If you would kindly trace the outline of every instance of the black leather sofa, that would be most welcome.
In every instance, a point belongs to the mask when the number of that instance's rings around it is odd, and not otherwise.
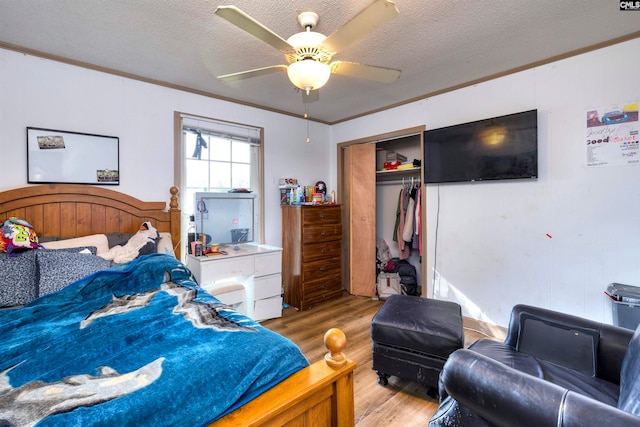
[[[468,348],[455,351],[445,364],[439,380],[440,402],[439,408],[430,421],[430,427],[453,426],[564,426],[569,427],[640,426],[640,327],[634,331],[532,306],[518,305],[513,308],[506,338],[504,343],[488,339],[481,339]]]

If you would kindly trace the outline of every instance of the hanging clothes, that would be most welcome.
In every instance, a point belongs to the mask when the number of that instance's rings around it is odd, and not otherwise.
[[[398,209],[397,211],[399,222],[396,234],[394,236],[397,242],[400,253],[404,252],[406,245],[403,239],[404,226],[405,218],[405,210],[404,206],[405,200],[405,193],[404,188],[400,191]]]
[[[405,214],[405,219],[403,233],[403,240],[408,244],[412,244],[413,240],[414,230],[415,208],[415,200],[412,194],[413,192],[412,190],[408,197],[409,198],[407,208]]]
[[[421,258],[423,254],[422,237],[422,229],[421,206],[421,198],[422,188],[420,185],[417,190],[416,204],[415,211],[415,241],[419,242],[418,247],[420,256]]]
[[[396,219],[394,227],[393,236],[393,241],[398,242],[398,231],[400,227],[401,211],[402,195],[403,189],[401,189],[398,198],[398,200],[396,212]]]
[[[396,213],[396,223],[394,229],[393,240],[397,242],[399,254],[398,259],[408,259],[411,252],[411,245],[406,243],[403,238],[405,228],[406,212],[406,208],[408,201],[408,197],[406,193],[406,189],[403,187],[400,191],[398,199],[398,203]]]

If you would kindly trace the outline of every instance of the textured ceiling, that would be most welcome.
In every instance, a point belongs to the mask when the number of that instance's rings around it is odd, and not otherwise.
[[[33,51],[74,63],[90,64],[220,97],[301,116],[306,111],[301,95],[289,81],[285,73],[277,73],[231,83],[218,82],[215,76],[286,63],[280,52],[214,14],[217,5],[233,4],[285,39],[300,30],[296,15],[303,10],[315,11],[321,18],[315,30],[328,36],[373,1],[371,0],[236,0],[225,2],[201,0],[0,0],[0,47]],[[561,1],[555,0],[484,0],[468,1],[436,0],[395,0],[401,15],[336,55],[333,59],[399,69],[403,72],[396,82],[387,84],[336,75],[319,92],[319,100],[308,105],[309,116],[316,120],[333,123],[552,58],[619,39],[640,36],[640,12],[619,11],[619,1],[609,0]]]

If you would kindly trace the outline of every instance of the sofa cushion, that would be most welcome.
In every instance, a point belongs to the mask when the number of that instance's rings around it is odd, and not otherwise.
[[[595,376],[597,371],[596,355],[599,339],[599,332],[594,329],[573,326],[569,326],[561,322],[550,319],[541,318],[533,314],[524,312],[520,316],[520,331],[516,346],[517,351],[526,353],[540,359]],[[556,348],[563,348],[563,352],[558,352]]]
[[[620,394],[618,404],[618,408],[625,411],[640,417],[640,381],[637,380],[640,373],[640,325],[636,330],[630,342],[623,360],[620,377]]]
[[[615,407],[618,403],[619,391],[618,385],[603,380],[585,373],[561,366],[522,352],[519,352],[512,348],[494,340],[482,339],[471,345],[469,349],[502,363],[524,373],[540,378],[564,388],[578,393]]]

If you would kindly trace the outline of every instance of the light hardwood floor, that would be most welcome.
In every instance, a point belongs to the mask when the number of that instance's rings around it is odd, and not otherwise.
[[[290,307],[284,310],[282,318],[265,321],[261,324],[287,337],[297,344],[310,362],[321,359],[326,351],[322,344],[324,333],[331,327],[341,328],[347,337],[347,345],[344,351],[347,356],[358,363],[354,377],[355,413],[355,423],[356,427],[381,426],[425,426],[437,407],[437,401],[426,395],[425,388],[415,383],[393,377],[389,378],[389,384],[383,387],[377,384],[377,374],[371,368],[372,361],[370,331],[371,320],[383,302],[366,297],[358,297],[344,293],[341,298],[326,302],[305,311],[299,311]],[[465,328],[465,346],[485,336],[477,332]]]

